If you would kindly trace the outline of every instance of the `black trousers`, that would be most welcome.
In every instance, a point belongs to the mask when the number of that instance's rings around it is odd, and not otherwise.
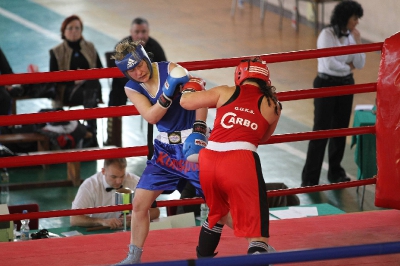
[[[0,86],[0,115],[9,115],[11,112],[12,99],[9,93],[5,87],[4,86]]]
[[[344,153],[346,141],[346,137],[335,137],[337,138],[310,140],[305,165],[302,172],[302,186],[307,186],[318,185],[326,147],[329,140],[328,151],[328,157],[329,164],[328,175],[328,179],[332,181],[336,180],[345,175],[345,170],[341,167],[341,163]],[[314,99],[314,122],[313,131],[344,128],[348,127],[352,110],[353,99],[353,95],[338,96]],[[341,78],[323,75],[315,77],[313,87],[315,88],[329,87],[354,84],[354,80],[352,75]]]
[[[126,105],[128,99],[126,94],[124,90],[124,87],[128,81],[128,79],[126,78],[114,78],[112,81],[112,86],[111,90],[109,94],[109,99],[108,106],[119,106]]]

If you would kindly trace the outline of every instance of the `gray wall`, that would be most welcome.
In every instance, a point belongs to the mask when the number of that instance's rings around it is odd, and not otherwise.
[[[361,19],[358,28],[361,34],[362,38],[372,42],[380,42],[394,34],[400,31],[400,19],[397,14],[400,14],[400,0],[357,0],[362,6],[364,10],[364,15]],[[313,15],[311,3],[304,1],[299,1],[299,9],[300,15],[306,17],[311,21],[313,21]],[[324,18],[324,23],[328,25],[331,13],[337,2],[330,2],[325,3]],[[295,0],[282,0],[284,9],[291,12],[294,10],[295,4]],[[279,7],[279,0],[265,0],[268,4],[272,4]],[[320,15],[322,11],[321,5],[319,5]],[[320,19],[321,21],[321,14]]]

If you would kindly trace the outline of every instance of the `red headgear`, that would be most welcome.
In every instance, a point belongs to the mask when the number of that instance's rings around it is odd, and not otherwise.
[[[262,61],[259,57],[255,57],[255,58],[243,60],[236,68],[235,73],[235,85],[241,85],[243,81],[250,78],[254,78],[263,80],[268,84],[266,85],[271,85],[271,82],[269,76],[269,70],[267,65],[265,61]]]

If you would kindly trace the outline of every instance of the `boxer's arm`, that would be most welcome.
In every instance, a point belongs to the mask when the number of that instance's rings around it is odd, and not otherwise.
[[[163,107],[159,104],[152,104],[145,96],[138,92],[125,87],[125,92],[127,96],[133,104],[140,114],[147,122],[151,124],[156,124],[164,116],[168,109],[168,108]],[[177,83],[170,80],[176,86],[184,82],[189,79],[189,76],[185,77],[184,73],[183,75],[177,78],[184,78],[179,80]],[[171,73],[178,65],[172,63],[170,65]]]
[[[195,92],[202,91],[206,91],[205,87],[206,83],[203,79],[195,77],[191,77],[189,81],[183,86],[182,90],[182,94]],[[205,121],[206,121],[208,113],[208,109],[207,107],[203,107],[196,110],[196,120]]]
[[[220,86],[207,90],[199,91],[188,93],[190,92],[184,93],[183,93],[181,98],[180,103],[182,107],[188,110],[195,110],[200,108],[209,107],[216,107],[220,99],[220,96],[225,92],[223,91],[229,87],[226,86]]]
[[[143,95],[138,92],[134,91],[130,89],[125,89],[126,94],[127,96],[133,104],[140,114],[147,122],[151,124],[155,124],[164,116],[168,109],[164,108],[163,108],[158,104],[154,104],[154,105]]]

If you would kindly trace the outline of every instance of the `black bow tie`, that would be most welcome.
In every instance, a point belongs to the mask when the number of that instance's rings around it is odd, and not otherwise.
[[[111,187],[106,188],[106,191],[109,192],[115,189],[119,189],[123,187],[122,184],[119,188],[115,188]]]
[[[347,32],[345,33],[339,32],[339,38],[344,37],[348,37],[349,35],[349,33]]]

